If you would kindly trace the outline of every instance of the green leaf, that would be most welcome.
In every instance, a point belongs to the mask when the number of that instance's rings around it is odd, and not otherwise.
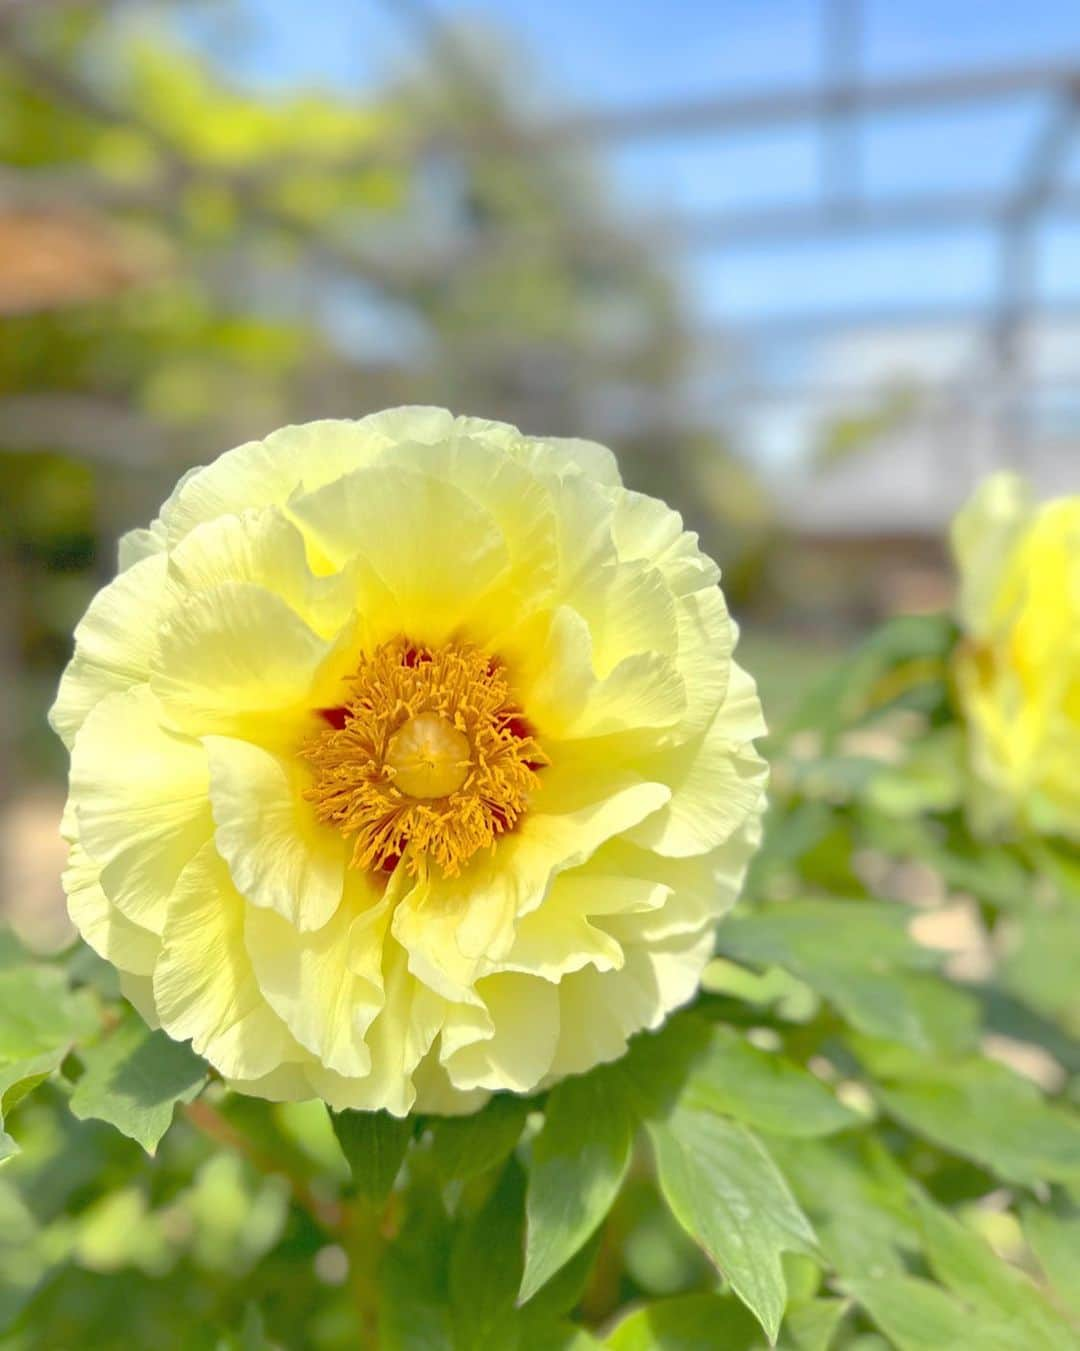
[[[1080,1205],[1058,1201],[1052,1208],[1030,1204],[1022,1210],[1023,1231],[1058,1301],[1073,1318],[1080,1321]]]
[[[448,1284],[452,1231],[436,1188],[410,1189],[404,1229],[386,1250],[378,1270],[378,1344],[382,1351],[455,1351],[451,1323]]]
[[[598,1341],[585,1329],[568,1322],[543,1323],[523,1328],[519,1351],[599,1351],[604,1344]]]
[[[790,1251],[816,1256],[816,1236],[783,1177],[759,1139],[742,1125],[697,1107],[679,1106],[666,1121],[650,1123],[661,1189],[675,1217],[716,1264],[739,1297],[759,1319],[771,1343],[776,1340],[786,1301],[786,1287],[780,1253]]]
[[[449,1267],[449,1284],[455,1345],[465,1351],[511,1351],[518,1343],[522,1317],[514,1305],[522,1274],[522,1238],[525,1183],[523,1170],[516,1159],[511,1159],[483,1208],[463,1223],[454,1241]]]
[[[820,1244],[833,1266],[846,1276],[856,1277],[875,1272],[903,1272],[902,1254],[913,1254],[920,1248],[920,1239],[910,1212],[908,1179],[902,1169],[874,1136],[865,1132],[820,1140],[798,1140],[770,1137],[766,1144],[813,1225]]]
[[[42,1250],[38,1225],[18,1191],[5,1179],[0,1179],[0,1334],[5,1333],[33,1296],[47,1272],[48,1261]]]
[[[1080,1182],[1080,1121],[1074,1111],[1047,1102],[1034,1085],[997,1062],[975,1057],[949,1061],[916,1056],[897,1047],[875,1047],[859,1041],[857,1050],[875,1075],[886,1082],[875,1091],[885,1109],[913,1132],[924,1135],[940,1146],[989,1168],[1005,1180],[1032,1187],[1049,1181]]]
[[[765,906],[751,914],[729,917],[718,929],[718,951],[734,959],[756,965],[781,965],[796,972],[826,970],[839,966],[878,971],[895,967],[932,968],[940,964],[942,956],[916,943],[907,930],[915,913],[893,902],[800,900]]]
[[[92,1032],[96,1026],[93,1007],[87,998],[69,990],[64,972],[58,968],[42,965],[0,967],[0,1063],[29,1059],[61,1047],[68,1048],[77,1037]]]
[[[824,734],[827,744],[843,730],[902,703],[930,709],[944,699],[945,659],[955,640],[956,627],[947,615],[901,616],[883,625],[824,679],[817,682],[781,732],[785,736],[807,727]]]
[[[0,1163],[18,1152],[16,1143],[4,1129],[5,1118],[27,1093],[50,1076],[60,1065],[76,1037],[93,1031],[97,1022],[90,998],[70,992],[63,970],[42,964],[26,964],[27,954],[8,932],[0,929]]]
[[[384,1111],[372,1112],[348,1110],[331,1114],[333,1128],[352,1172],[353,1184],[357,1192],[375,1206],[383,1205],[391,1193],[413,1133],[412,1119],[399,1119]]]
[[[432,1132],[432,1153],[436,1168],[443,1179],[465,1181],[501,1164],[515,1146],[522,1132],[529,1109],[529,1101],[510,1094],[498,1094],[479,1111],[469,1116],[432,1119],[429,1124]]]
[[[716,1294],[694,1294],[660,1300],[646,1305],[622,1319],[603,1344],[611,1351],[753,1351],[761,1344],[761,1331],[756,1321],[741,1304],[729,1297]]]
[[[761,1050],[729,1028],[714,1028],[706,1055],[695,1065],[685,1091],[687,1101],[736,1118],[752,1126],[779,1134],[803,1137],[823,1136],[859,1124],[862,1119],[839,1102],[825,1085],[808,1072],[778,1054]]]
[[[996,1256],[984,1240],[924,1197],[916,1195],[916,1206],[920,1219],[929,1265],[940,1281],[966,1301],[989,1326],[1011,1329],[1016,1345],[1023,1345],[1026,1351],[1075,1351],[1079,1341],[1062,1318],[1047,1302],[1028,1278]]]
[[[1015,1329],[995,1326],[975,1318],[965,1302],[929,1281],[909,1276],[886,1275],[876,1279],[866,1278],[846,1283],[849,1290],[899,1351],[987,1351],[1019,1351],[1026,1343],[1015,1340]]]
[[[779,1347],[781,1351],[827,1351],[835,1333],[849,1306],[848,1301],[839,1299],[814,1299],[790,1308],[783,1323]]]
[[[907,931],[914,914],[897,904],[830,901],[798,901],[727,920],[718,931],[718,950],[732,958],[761,965],[777,964],[794,973],[835,1006],[856,1029],[866,1035],[898,1040],[918,1050],[964,1050],[973,1048],[978,1018],[977,1001],[923,971],[938,965],[942,955],[915,942]]]
[[[174,1041],[161,1031],[151,1031],[137,1016],[131,1015],[103,1040],[80,1053],[86,1070],[76,1085],[71,1100],[71,1110],[79,1120],[94,1119],[108,1122],[152,1154],[172,1121],[175,1105],[192,1101],[206,1082],[206,1066],[187,1044]]]
[[[519,1299],[523,1304],[578,1252],[601,1223],[613,1202],[628,1168],[636,1120],[615,1067],[561,1082],[548,1097],[544,1126],[534,1143],[528,1170],[526,1258]]]

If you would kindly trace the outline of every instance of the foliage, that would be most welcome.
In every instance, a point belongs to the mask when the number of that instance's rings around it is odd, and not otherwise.
[[[77,1336],[97,1346],[487,1348],[661,1351],[778,1347],[791,1351],[893,1346],[902,1351],[1080,1347],[1076,1295],[1080,1192],[1075,973],[1080,963],[1080,868],[1057,839],[976,839],[967,824],[963,731],[955,723],[946,676],[954,630],[934,618],[900,621],[874,637],[803,703],[771,745],[775,787],[767,834],[744,900],[718,932],[718,953],[695,1005],[634,1042],[626,1057],[528,1100],[499,1095],[474,1117],[412,1119],[328,1113],[319,1103],[277,1106],[228,1094],[190,1055],[125,1012],[108,971],[83,949],[44,962],[6,936],[0,946],[0,1074],[7,1159],[0,1177],[0,1347],[53,1348]],[[1053,933],[1054,961],[1035,958],[1044,925]]]

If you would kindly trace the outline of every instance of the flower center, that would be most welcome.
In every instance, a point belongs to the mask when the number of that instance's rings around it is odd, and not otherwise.
[[[466,736],[436,712],[424,712],[410,719],[389,738],[385,760],[386,764],[393,772],[392,782],[402,792],[414,798],[427,799],[445,797],[461,788],[468,775],[470,764],[470,745]]]
[[[313,803],[318,819],[354,839],[352,866],[389,872],[402,860],[414,875],[434,860],[446,875],[456,875],[471,856],[514,827],[525,811],[539,770],[547,761],[513,698],[502,666],[477,647],[457,640],[429,648],[399,637],[364,656],[342,707],[322,711],[329,725],[306,744],[302,753],[314,768],[313,781],[305,796]]]

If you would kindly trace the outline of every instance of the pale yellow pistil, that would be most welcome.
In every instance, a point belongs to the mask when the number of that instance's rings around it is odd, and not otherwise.
[[[302,749],[313,773],[306,795],[319,819],[353,840],[352,865],[387,872],[402,863],[414,875],[436,864],[446,875],[455,876],[476,852],[493,847],[500,836],[514,829],[525,813],[546,758],[513,696],[502,664],[474,645],[456,640],[429,647],[402,637],[384,644],[362,658],[339,711],[341,723],[328,725]]]
[[[430,799],[446,797],[461,788],[469,772],[470,748],[467,737],[443,717],[433,712],[425,712],[411,718],[389,739],[384,763],[391,769],[393,785],[413,798]]]

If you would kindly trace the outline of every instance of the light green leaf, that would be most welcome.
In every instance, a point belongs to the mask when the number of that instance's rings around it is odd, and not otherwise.
[[[26,1204],[15,1188],[4,1179],[0,1179],[0,1335],[5,1332],[30,1300],[46,1274],[50,1264],[42,1251],[38,1226]]]
[[[941,955],[917,944],[907,931],[913,914],[898,904],[863,901],[800,900],[763,907],[755,913],[728,918],[718,930],[718,950],[737,960],[758,965],[777,964],[796,971],[827,969],[836,965],[877,970],[894,967],[932,968],[940,964]]]
[[[896,904],[830,901],[801,901],[771,907],[726,921],[718,931],[718,950],[736,959],[762,965],[777,964],[792,972],[837,1007],[857,1030],[867,1035],[897,1040],[918,1050],[968,1050],[974,1045],[978,1010],[976,1000],[924,972],[940,963],[941,955],[915,942],[908,932],[913,913]]]
[[[469,1116],[432,1119],[429,1124],[432,1132],[432,1154],[438,1172],[446,1180],[467,1180],[500,1165],[518,1142],[529,1110],[528,1100],[508,1094],[498,1094],[479,1111]]]
[[[714,1028],[706,1054],[695,1066],[685,1089],[685,1101],[740,1119],[749,1125],[783,1135],[810,1137],[830,1134],[860,1123],[861,1118],[840,1103],[820,1080],[780,1055],[759,1049],[727,1027]]]
[[[814,1299],[790,1308],[783,1323],[778,1351],[827,1351],[835,1333],[849,1306],[848,1301],[839,1299]]]
[[[1004,1351],[1019,1351],[1026,1344],[1015,1339],[1015,1329],[996,1326],[976,1318],[965,1302],[931,1282],[910,1276],[886,1275],[876,1279],[866,1278],[846,1284],[849,1290],[899,1351]]]
[[[775,1342],[786,1303],[786,1285],[780,1256],[785,1250],[816,1256],[816,1236],[783,1177],[761,1142],[744,1126],[697,1107],[679,1105],[667,1120],[648,1124],[655,1149],[660,1187],[675,1217],[717,1265],[734,1290],[760,1321],[771,1342]]]
[[[842,1137],[818,1140],[798,1140],[770,1137],[767,1146],[815,1228],[821,1246],[833,1266],[846,1276],[856,1277],[876,1272],[903,1272],[904,1265],[900,1255],[917,1253],[921,1241],[910,1212],[908,1178],[894,1159],[868,1131]]]
[[[1011,1329],[1015,1346],[1023,1345],[1026,1351],[1075,1351],[1080,1341],[1027,1277],[1001,1260],[981,1238],[923,1196],[915,1196],[930,1267],[941,1282],[967,1302],[990,1327]]]
[[[1070,1315],[1080,1322],[1080,1206],[1061,1202],[1053,1207],[1030,1204],[1022,1210],[1023,1231],[1058,1301]]]
[[[603,1220],[615,1198],[628,1167],[636,1121],[615,1068],[564,1081],[548,1097],[544,1126],[534,1143],[528,1170],[526,1259],[519,1300],[524,1303],[576,1254]]]
[[[391,1193],[413,1133],[413,1122],[409,1119],[399,1119],[384,1111],[372,1112],[347,1110],[330,1114],[334,1130],[351,1170],[355,1190],[375,1206],[383,1205]]]
[[[64,972],[59,968],[42,965],[0,967],[0,1063],[32,1058],[60,1047],[68,1048],[77,1037],[89,1034],[96,1027],[93,1007],[88,998],[70,991]]]
[[[159,1030],[154,1032],[132,1014],[102,1041],[80,1053],[86,1070],[72,1093],[71,1110],[77,1118],[106,1121],[152,1154],[170,1124],[177,1104],[193,1101],[206,1081],[206,1066],[186,1043],[175,1042]]]
[[[761,1330],[755,1319],[741,1304],[729,1297],[711,1293],[689,1295],[660,1300],[641,1307],[619,1322],[603,1344],[611,1351],[753,1351],[762,1344]]]
[[[883,1107],[910,1129],[926,1136],[942,1147],[987,1167],[1006,1180],[1031,1187],[1047,1181],[1080,1182],[1080,1119],[1075,1112],[1048,1102],[1034,1085],[997,1062],[975,1057],[949,1061],[917,1056],[898,1047],[877,1047],[860,1041],[856,1047],[875,1075],[885,1083],[876,1090]]]
[[[42,964],[27,964],[28,956],[10,933],[0,929],[0,1163],[18,1152],[16,1143],[4,1128],[5,1118],[28,1092],[50,1076],[60,1065],[76,1037],[89,1034],[97,1025],[93,1005],[88,996],[72,993],[62,970]]]

